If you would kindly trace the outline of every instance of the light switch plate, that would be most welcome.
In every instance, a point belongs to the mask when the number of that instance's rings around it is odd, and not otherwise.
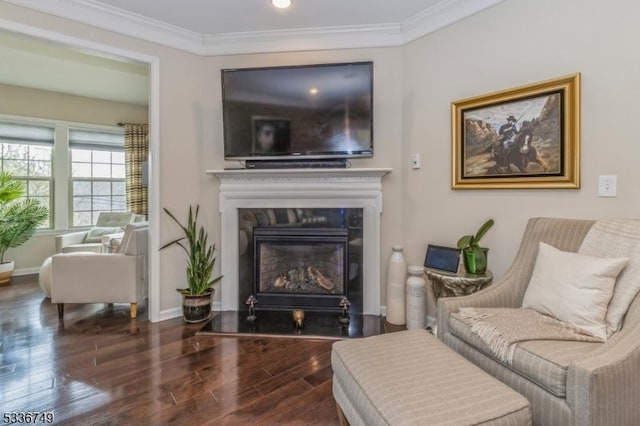
[[[601,197],[617,197],[617,175],[599,175],[598,196]]]
[[[420,154],[412,154],[410,158],[411,166],[412,169],[420,169],[421,165],[421,163]]]

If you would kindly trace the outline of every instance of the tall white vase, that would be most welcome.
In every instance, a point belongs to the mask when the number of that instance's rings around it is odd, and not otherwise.
[[[405,306],[406,300],[405,291],[407,272],[407,266],[402,252],[403,248],[399,245],[392,246],[392,253],[389,260],[387,270],[386,293],[386,318],[389,323],[397,325],[403,325],[406,321]]]
[[[426,282],[424,278],[424,267],[420,266],[409,266],[409,277],[407,280],[406,324],[408,330],[413,329],[425,328],[426,324]]]

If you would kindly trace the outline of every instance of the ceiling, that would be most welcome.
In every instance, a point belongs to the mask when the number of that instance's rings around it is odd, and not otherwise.
[[[396,46],[404,44],[479,12],[505,0],[294,0],[291,8],[282,10],[273,7],[268,0],[45,0],[0,0],[131,36],[202,55],[215,55],[371,47]]]
[[[285,10],[276,9],[266,0],[0,0],[155,43],[206,56],[253,53],[394,46],[402,45],[479,12],[505,0],[294,0],[292,7]],[[11,63],[12,67],[0,67],[0,83],[34,88],[115,101],[146,105],[148,101],[148,66],[113,58],[106,58],[26,36],[0,30],[0,57],[4,63]]]
[[[326,27],[336,27],[358,25],[384,24],[401,22],[442,1],[439,0],[295,0],[292,6],[287,10],[274,8],[268,0],[191,0],[169,1],[147,0],[100,0],[100,3],[111,6],[187,30],[202,34],[214,34]]]

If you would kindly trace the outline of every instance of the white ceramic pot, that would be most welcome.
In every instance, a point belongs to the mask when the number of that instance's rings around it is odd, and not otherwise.
[[[401,325],[405,324],[406,319],[405,310],[405,290],[407,274],[407,266],[402,251],[403,247],[395,244],[392,248],[392,253],[389,260],[387,270],[386,295],[386,319],[390,324]]]
[[[13,274],[14,270],[14,265],[15,267],[14,261],[9,261],[11,262],[0,263],[0,285],[8,285]]]
[[[414,329],[425,328],[426,324],[426,282],[424,278],[424,267],[420,266],[409,266],[409,277],[407,281],[406,323],[407,329]]]

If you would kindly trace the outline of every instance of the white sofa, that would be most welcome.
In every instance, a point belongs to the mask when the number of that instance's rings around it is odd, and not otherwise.
[[[138,304],[146,298],[148,293],[147,264],[148,242],[148,222],[127,225],[121,244],[116,253],[103,253],[83,252],[57,254],[52,257],[51,288],[51,301],[58,304],[59,319],[64,317],[64,303],[129,303],[131,318],[136,318]]]

